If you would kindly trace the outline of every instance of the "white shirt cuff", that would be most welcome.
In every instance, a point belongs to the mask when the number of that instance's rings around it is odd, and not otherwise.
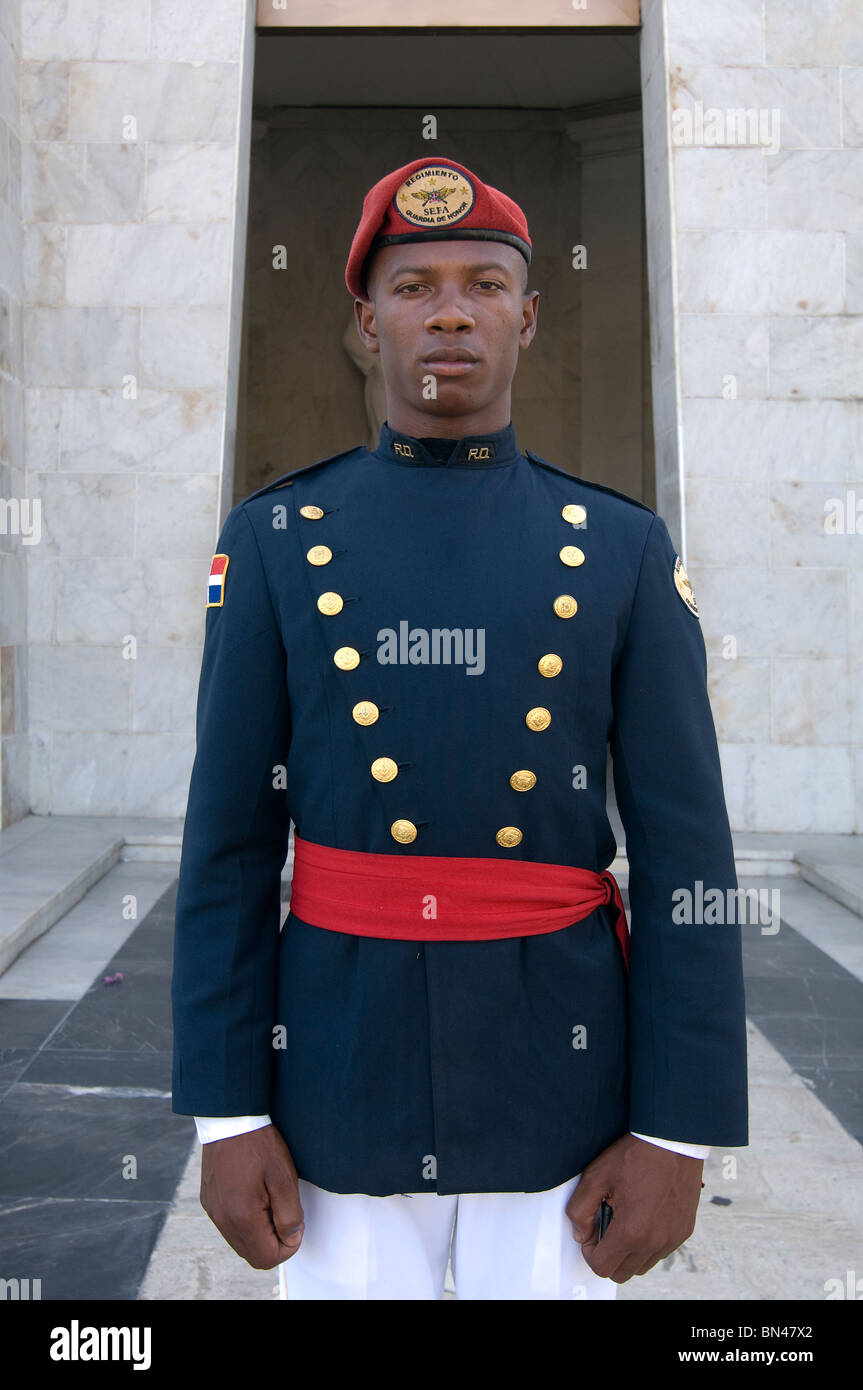
[[[694,1158],[704,1160],[709,1156],[711,1146],[702,1145],[668,1140],[631,1132],[636,1137],[663,1148]]]
[[[270,1115],[259,1115],[203,1117],[194,1116],[199,1140],[203,1144],[253,1131],[272,1123]]]

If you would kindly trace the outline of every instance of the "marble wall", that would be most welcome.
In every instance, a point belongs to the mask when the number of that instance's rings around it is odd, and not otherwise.
[[[863,32],[856,7],[839,0],[728,0],[645,0],[642,47],[659,511],[676,521],[703,621],[730,814],[737,829],[863,833],[863,316]]]
[[[234,471],[235,440],[245,440],[255,391],[240,383],[246,418],[234,419],[241,340],[254,6],[235,0],[157,0],[109,5],[103,0],[5,0],[0,17],[0,497],[40,503],[39,542],[0,526],[0,761],[4,822],[25,813],[180,814],[185,804],[203,623],[202,579],[224,512],[249,478]],[[644,0],[642,54],[656,504],[684,552],[701,608],[730,812],[737,829],[862,832],[863,800],[863,464],[863,36],[849,0]],[[260,438],[252,417],[256,466],[281,473],[293,464],[276,433]],[[581,179],[609,209],[619,196],[610,167],[583,163]],[[526,375],[525,419],[548,417],[549,382]],[[582,439],[598,454],[615,446],[605,420],[582,416]],[[630,449],[639,427],[635,410],[616,422],[620,449]],[[560,356],[558,384],[576,385],[575,362]],[[843,504],[833,529],[825,525],[832,498]],[[281,174],[301,170],[286,145]],[[631,272],[623,288],[634,306],[639,286]],[[361,424],[362,384],[356,380],[354,405]]]
[[[250,121],[254,7],[231,0],[166,0],[108,5],[102,0],[23,0],[20,39],[21,120],[21,300],[23,307],[23,421],[27,493],[41,502],[42,537],[26,554],[29,637],[30,806],[35,813],[182,815],[194,746],[194,709],[204,623],[204,583],[232,473],[235,379],[240,319],[247,168],[236,152]],[[4,570],[4,606],[23,614],[23,600],[8,592]]]
[[[26,648],[26,565],[31,536],[36,535],[32,512],[21,506],[26,494],[23,430],[24,376],[22,336],[23,254],[21,234],[21,171],[20,72],[21,33],[19,0],[10,0],[0,7],[0,828],[25,815],[29,805],[28,772]]]

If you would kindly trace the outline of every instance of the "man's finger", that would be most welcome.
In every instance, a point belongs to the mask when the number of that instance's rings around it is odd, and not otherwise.
[[[590,1177],[585,1173],[566,1205],[566,1214],[572,1223],[574,1236],[582,1245],[595,1239],[597,1217],[602,1199],[608,1197],[607,1186],[599,1177]]]

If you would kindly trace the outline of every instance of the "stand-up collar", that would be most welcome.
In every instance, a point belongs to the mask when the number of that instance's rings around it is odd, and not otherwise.
[[[389,461],[409,466],[442,467],[492,467],[513,463],[519,456],[514,426],[511,421],[504,429],[490,433],[466,436],[452,442],[452,450],[448,457],[437,457],[420,439],[392,430],[385,420],[382,426],[378,445],[375,454]]]

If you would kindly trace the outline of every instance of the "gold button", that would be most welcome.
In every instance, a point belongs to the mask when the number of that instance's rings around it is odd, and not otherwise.
[[[559,553],[560,558],[567,566],[579,566],[584,563],[585,557],[584,553],[578,547],[572,546],[564,546]]]
[[[304,518],[311,519],[321,519],[324,515],[323,509],[314,505],[305,505],[300,508],[300,513]]]
[[[526,719],[526,723],[531,730],[538,731],[544,730],[550,725],[551,719],[551,715],[549,711],[542,707],[536,707],[527,712]]]
[[[344,646],[336,650],[333,657],[334,662],[339,669],[346,670],[351,670],[356,668],[360,661],[360,655],[358,651],[352,647],[348,646]]]
[[[513,847],[519,844],[523,838],[521,830],[513,826],[504,826],[496,834],[496,842],[503,847]]]
[[[373,777],[380,782],[390,782],[398,775],[398,765],[393,759],[386,757],[379,757],[371,765],[371,772]]]
[[[538,662],[538,669],[541,675],[549,678],[557,676],[560,672],[562,668],[562,659],[557,654],[546,654]]]
[[[400,819],[393,822],[390,828],[392,836],[400,843],[409,843],[416,839],[417,835],[417,828],[411,821],[404,819]]]
[[[585,522],[587,515],[585,507],[579,504],[567,504],[562,509],[562,515],[565,520],[575,525]]]
[[[343,599],[338,593],[332,592],[325,592],[318,597],[317,602],[318,609],[325,615],[334,615],[339,613],[343,607]]]
[[[367,726],[376,722],[379,716],[379,709],[373,702],[367,701],[360,701],[352,708],[352,718],[360,725]]]
[[[307,558],[310,563],[317,566],[323,565],[329,562],[333,556],[333,552],[328,546],[322,545],[317,545],[310,548],[307,554]]]
[[[514,790],[522,792],[532,789],[535,785],[537,780],[536,776],[532,771],[523,769],[517,771],[512,774],[509,780],[511,786]]]
[[[562,618],[569,618],[575,614],[578,606],[575,598],[570,595],[560,595],[555,600],[553,606],[555,613]]]

